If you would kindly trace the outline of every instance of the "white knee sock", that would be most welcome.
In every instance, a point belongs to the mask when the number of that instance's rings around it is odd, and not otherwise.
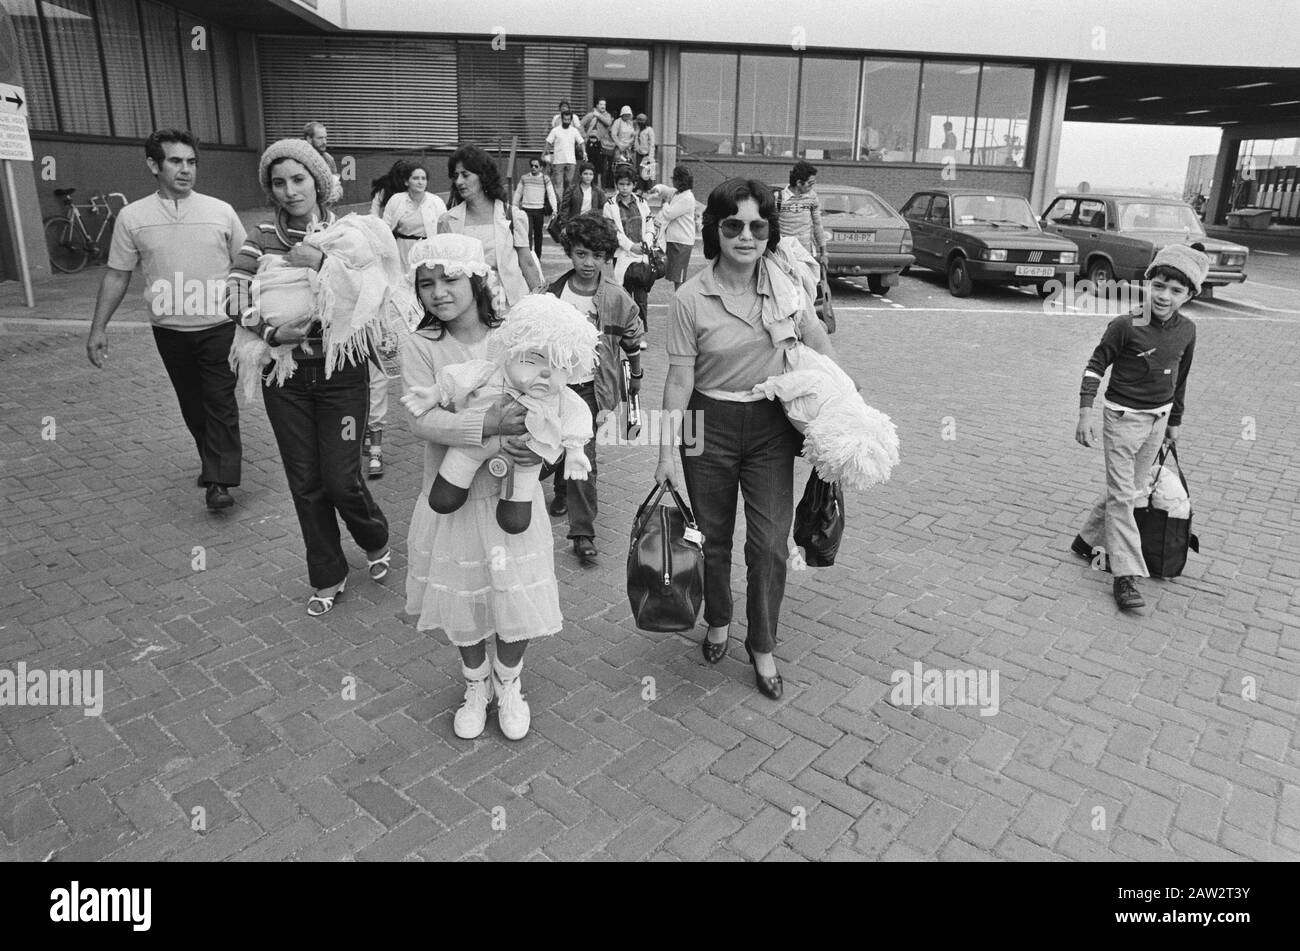
[[[517,665],[510,667],[504,666],[499,660],[494,658],[493,661],[493,667],[497,677],[500,682],[505,683],[515,680],[519,677],[522,669],[522,658]]]
[[[489,660],[485,657],[484,661],[476,668],[469,668],[462,663],[462,671],[466,680],[480,681],[486,679],[489,673]]]

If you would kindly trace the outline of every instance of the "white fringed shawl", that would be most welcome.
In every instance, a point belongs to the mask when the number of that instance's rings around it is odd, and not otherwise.
[[[327,379],[337,367],[365,359],[373,346],[407,336],[422,314],[410,285],[403,278],[399,252],[391,232],[379,218],[350,214],[307,236],[305,241],[327,254],[320,270],[285,267],[279,255],[264,255],[252,287],[254,313],[278,326],[301,318],[304,300],[294,300],[310,291],[311,304],[306,317],[321,323]],[[239,385],[245,400],[252,399],[259,378],[267,385],[281,385],[295,372],[294,343],[272,347],[244,327],[238,327],[229,362],[239,377]],[[278,305],[297,313],[264,313],[263,304]],[[263,289],[286,292],[263,300]]]

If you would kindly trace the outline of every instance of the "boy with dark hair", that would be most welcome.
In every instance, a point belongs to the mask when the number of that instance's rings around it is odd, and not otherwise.
[[[781,190],[776,197],[780,214],[779,221],[781,237],[795,237],[822,267],[828,267],[827,240],[822,224],[820,198],[814,190],[818,169],[803,159],[794,164],[789,174],[789,187]]]
[[[569,386],[584,399],[592,413],[597,431],[622,400],[623,359],[629,361],[631,376],[627,399],[639,391],[643,374],[640,364],[642,332],[637,305],[624,289],[605,279],[604,267],[620,247],[614,223],[595,211],[571,219],[562,230],[561,244],[573,267],[548,287],[548,292],[573,305],[599,328],[601,335],[597,344],[598,361],[588,379],[576,378]],[[597,507],[595,438],[584,447],[592,467],[589,480],[564,480],[562,468],[556,471],[555,493],[550,509],[551,515],[569,514],[569,536],[573,541],[574,550],[584,565],[590,565],[597,553],[594,543],[594,523]]]
[[[1110,382],[1105,393],[1102,436],[1106,474],[1106,490],[1090,512],[1070,548],[1081,557],[1108,556],[1116,604],[1124,611],[1146,606],[1135,579],[1148,576],[1133,510],[1138,497],[1146,490],[1152,465],[1161,446],[1175,442],[1183,418],[1186,383],[1194,353],[1196,326],[1178,311],[1186,302],[1199,293],[1208,273],[1208,257],[1194,246],[1171,245],[1161,249],[1146,272],[1147,285],[1141,309],[1111,320],[1083,373],[1076,441],[1090,448],[1097,440],[1090,413],[1105,370],[1111,368]]]

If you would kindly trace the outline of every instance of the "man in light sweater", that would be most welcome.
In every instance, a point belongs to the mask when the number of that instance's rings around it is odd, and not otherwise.
[[[137,266],[144,274],[144,296],[149,303],[155,341],[177,396],[184,421],[195,442],[201,464],[198,484],[206,489],[206,506],[214,511],[234,504],[227,488],[240,484],[242,453],[235,389],[236,376],[227,362],[236,326],[225,316],[225,279],[234,257],[245,240],[245,230],[230,204],[194,191],[197,168],[197,140],[187,131],[167,129],[153,132],[145,142],[146,164],[157,181],[157,191],[124,207],[117,220],[87,342],[87,357],[95,367],[102,368],[108,356],[106,327],[124,297]]]
[[[514,193],[514,204],[525,211],[529,222],[529,236],[534,252],[540,259],[542,252],[542,236],[544,229],[546,202],[550,202],[551,214],[558,213],[559,203],[551,181],[542,173],[540,159],[532,159],[529,163],[529,172],[521,177]]]
[[[1111,368],[1110,382],[1105,393],[1102,436],[1106,475],[1106,490],[1094,506],[1071,546],[1073,553],[1101,564],[1108,555],[1115,600],[1122,611],[1145,607],[1135,579],[1149,576],[1141,548],[1141,536],[1132,510],[1149,485],[1152,466],[1160,447],[1175,442],[1183,418],[1186,384],[1194,354],[1196,329],[1191,320],[1181,315],[1180,308],[1200,291],[1210,266],[1207,256],[1195,247],[1171,244],[1158,252],[1146,273],[1147,284],[1142,309],[1112,319],[1087,365],[1082,380],[1076,441],[1089,448],[1098,441],[1090,413],[1107,366]]]

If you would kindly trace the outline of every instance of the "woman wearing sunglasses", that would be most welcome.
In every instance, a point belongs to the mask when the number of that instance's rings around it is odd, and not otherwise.
[[[773,656],[787,572],[787,547],[794,507],[793,461],[802,439],[787,419],[780,403],[752,395],[752,387],[787,369],[774,327],[791,328],[810,347],[834,359],[834,351],[805,291],[790,279],[772,257],[779,241],[778,212],[770,187],[759,181],[733,178],[713,189],[703,215],[704,256],[710,263],[680,287],[673,300],[667,335],[669,368],[663,396],[663,423],[655,481],[681,485],[673,455],[683,412],[692,414],[694,445],[680,447],[686,487],[704,537],[705,580],[704,615],[708,628],[702,651],[707,663],[717,664],[726,653],[733,608],[730,575],[738,489],[743,496],[747,528],[745,541],[747,636],[745,643],[761,694],[779,700],[784,687]]]

